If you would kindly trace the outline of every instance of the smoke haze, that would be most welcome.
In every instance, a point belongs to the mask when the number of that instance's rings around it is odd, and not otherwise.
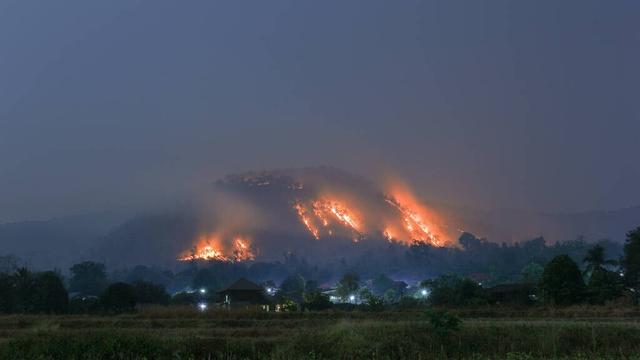
[[[441,2],[335,1],[309,2],[290,1],[248,2],[224,1],[124,1],[90,2],[75,0],[62,2],[40,1],[4,1],[0,3],[0,212],[0,223],[103,211],[134,212],[178,201],[200,191],[225,174],[255,169],[333,165],[375,180],[393,171],[409,181],[420,196],[431,202],[482,209],[513,208],[550,212],[624,208],[640,204],[640,168],[637,164],[637,135],[640,131],[640,90],[639,2],[631,1],[512,2],[508,1]]]

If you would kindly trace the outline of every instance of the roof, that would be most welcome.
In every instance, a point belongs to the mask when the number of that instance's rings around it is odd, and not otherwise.
[[[221,293],[227,291],[263,291],[264,289],[260,286],[244,278],[241,278],[235,282],[225,289],[218,291]]]

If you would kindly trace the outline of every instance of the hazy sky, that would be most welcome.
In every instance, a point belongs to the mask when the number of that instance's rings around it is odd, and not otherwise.
[[[172,1],[0,0],[0,222],[144,205],[165,201],[200,187],[227,173],[255,169],[331,165],[372,177],[391,170],[407,178],[424,196],[436,201],[479,208],[508,207],[557,211],[617,208],[640,204],[640,1],[475,1],[299,1]]]

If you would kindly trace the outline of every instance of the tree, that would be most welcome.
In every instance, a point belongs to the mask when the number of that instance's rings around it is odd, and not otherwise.
[[[463,278],[453,275],[444,275],[436,279],[423,281],[420,285],[425,288],[429,288],[430,292],[428,300],[432,305],[439,306],[475,306],[487,303],[487,297],[483,288],[476,282],[467,278]]]
[[[384,304],[383,300],[379,297],[375,296],[372,292],[365,288],[360,292],[360,299],[362,299],[362,305],[361,307],[365,310],[369,311],[376,312],[384,310]]]
[[[72,276],[70,280],[70,292],[79,292],[85,295],[94,295],[96,296],[101,294],[107,286],[107,279],[105,265],[100,263],[96,263],[91,261],[88,261],[73,265],[70,269]]]
[[[605,260],[605,256],[604,247],[599,244],[597,244],[590,248],[582,261],[587,264],[584,273],[589,274],[599,270],[605,270],[605,265],[614,265],[617,263],[613,260]]]
[[[603,304],[608,301],[615,299],[621,296],[623,287],[622,284],[621,279],[618,273],[601,268],[597,268],[591,272],[591,273],[587,287],[587,292],[589,297],[589,301],[594,304]]]
[[[170,297],[166,290],[164,286],[144,281],[137,281],[133,285],[137,303],[144,304],[161,304],[165,305],[169,303]]]
[[[623,256],[620,263],[623,274],[623,280],[624,284],[634,295],[635,302],[637,304],[640,297],[640,227],[639,227],[627,233],[627,237],[623,249]]]
[[[540,282],[544,269],[539,263],[531,262],[522,269],[521,274],[521,282],[528,284],[536,284]]]
[[[388,304],[390,304],[395,303],[399,301],[399,297],[397,293],[393,288],[388,288],[383,295],[383,301]]]
[[[582,262],[587,264],[583,273],[589,276],[587,287],[587,292],[590,302],[594,304],[603,304],[607,301],[612,300],[622,295],[622,285],[618,274],[606,269],[606,265],[615,265],[617,261],[605,259],[605,250],[602,245],[598,244],[588,250]]]
[[[357,274],[353,273],[346,273],[341,279],[338,284],[336,291],[337,295],[341,297],[345,302],[352,295],[356,293],[359,288],[359,278]]]
[[[34,306],[32,296],[34,289],[35,278],[32,272],[31,272],[26,268],[19,268],[13,276],[13,285],[15,289],[15,311],[23,313],[29,313],[33,311]]]
[[[0,313],[9,313],[13,312],[16,306],[16,298],[14,283],[14,279],[9,275],[4,273],[0,273]]]
[[[303,296],[305,292],[305,279],[300,275],[292,275],[288,277],[281,283],[279,295],[284,297],[295,302],[300,303],[303,301]]]
[[[31,311],[37,313],[66,313],[68,310],[69,300],[67,291],[59,274],[52,271],[46,271],[48,272],[37,273],[34,279],[33,292],[30,296],[31,300],[30,301],[33,307]]]
[[[130,311],[135,308],[137,301],[134,287],[129,284],[120,282],[109,285],[101,297],[101,304],[105,310],[112,312],[121,312]]]
[[[4,256],[0,256],[0,273],[9,274],[13,273],[14,272],[18,269],[19,258],[13,255],[6,255]]]
[[[333,305],[328,297],[319,291],[315,290],[314,291],[308,292],[304,294],[304,308],[313,311],[319,311],[328,309],[332,307]]]
[[[554,258],[545,266],[540,285],[545,301],[561,306],[574,304],[580,302],[583,298],[585,287],[582,276],[577,264],[567,255],[559,255]]]
[[[392,290],[396,283],[392,279],[387,276],[383,274],[380,274],[373,279],[371,283],[371,290],[373,294],[377,296],[381,296],[385,294],[388,290]]]

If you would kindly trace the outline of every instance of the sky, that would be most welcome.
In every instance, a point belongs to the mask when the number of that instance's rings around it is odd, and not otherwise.
[[[403,177],[430,201],[481,209],[508,208],[555,212],[612,209],[640,205],[640,66],[640,1],[478,1],[330,1],[276,0],[270,1],[0,0],[0,222],[38,219],[105,210],[146,207],[186,196],[226,174],[250,170],[328,165],[376,179],[391,174]]]

